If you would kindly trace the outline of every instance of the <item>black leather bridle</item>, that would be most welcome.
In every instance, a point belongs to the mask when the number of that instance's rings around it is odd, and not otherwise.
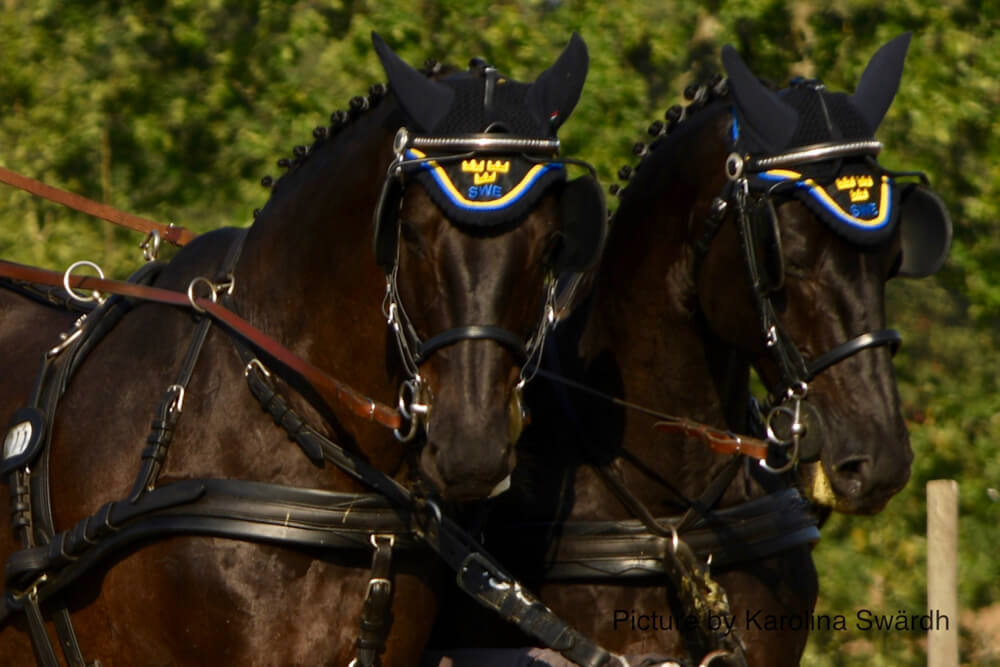
[[[764,281],[765,270],[761,265],[761,253],[752,230],[749,212],[751,193],[762,199],[769,199],[777,193],[773,187],[763,191],[751,190],[749,175],[770,169],[851,157],[875,156],[882,147],[878,141],[853,141],[849,142],[832,142],[799,148],[783,154],[751,159],[733,151],[727,158],[725,168],[728,179],[721,195],[715,198],[702,237],[695,247],[695,271],[699,268],[730,207],[734,208],[736,222],[752,297],[760,319],[760,327],[768,354],[778,370],[778,383],[768,388],[770,400],[762,410],[764,428],[769,442],[775,450],[774,460],[784,460],[783,464],[773,465],[761,460],[762,467],[775,474],[787,472],[799,461],[817,460],[820,451],[805,454],[800,451],[800,442],[805,433],[805,426],[800,419],[802,402],[806,399],[810,382],[823,371],[864,350],[887,345],[894,355],[901,343],[901,335],[895,329],[881,329],[864,333],[837,345],[811,360],[806,360],[793,340],[781,326],[772,297],[774,290]],[[773,422],[780,413],[792,418],[788,434],[778,434]]]
[[[520,404],[523,387],[533,374],[542,350],[546,334],[555,321],[556,277],[550,269],[545,281],[542,311],[532,333],[528,338],[495,324],[468,324],[450,328],[424,339],[420,337],[401,302],[398,289],[398,241],[395,256],[386,271],[386,288],[383,310],[386,320],[393,332],[407,376],[399,389],[399,409],[409,426],[393,431],[397,438],[405,442],[414,438],[430,410],[431,397],[418,367],[438,351],[460,342],[488,340],[498,343],[514,354],[521,366],[520,378],[515,388],[515,398]],[[540,139],[488,133],[453,137],[415,136],[400,128],[394,144],[395,158],[388,170],[385,186],[377,217],[381,217],[389,189],[397,188],[397,202],[406,170],[433,162],[438,164],[473,158],[477,156],[516,153],[537,164],[573,164],[584,167],[594,176],[596,172],[592,165],[583,161],[558,157],[560,143],[558,139]],[[412,148],[430,150],[435,153],[433,157],[407,158],[407,151]]]

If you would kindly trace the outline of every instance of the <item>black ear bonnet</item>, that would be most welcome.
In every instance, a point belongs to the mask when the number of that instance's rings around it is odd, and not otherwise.
[[[776,93],[767,89],[753,75],[732,47],[724,47],[722,57],[734,99],[732,139],[737,153],[741,155],[750,190],[768,194],[787,193],[801,201],[826,224],[849,241],[859,245],[875,245],[890,238],[900,224],[903,257],[900,275],[922,277],[935,273],[945,261],[950,247],[952,225],[949,214],[938,197],[928,188],[923,174],[900,174],[882,168],[874,159],[882,145],[873,136],[897,92],[910,36],[908,32],[886,43],[871,59],[853,95],[828,91],[818,80],[794,79],[790,87]],[[919,176],[919,184],[899,180],[906,176]]]
[[[375,217],[375,260],[389,273],[395,264],[398,244],[398,215],[406,182],[416,180],[454,224],[485,228],[515,223],[536,207],[541,196],[559,185],[564,246],[556,254],[554,270],[582,271],[595,261],[602,248],[606,222],[601,189],[591,175],[566,183],[566,164],[575,160],[559,160],[557,130],[573,110],[581,93],[588,66],[588,54],[582,39],[575,33],[560,58],[533,83],[518,82],[505,77],[493,67],[475,64],[468,71],[433,80],[419,73],[396,56],[377,35],[373,34],[374,47],[387,73],[390,89],[402,109],[405,124],[396,138],[396,158],[387,177]],[[586,197],[593,205],[595,191],[601,202],[600,209],[578,207],[565,200],[569,197]]]

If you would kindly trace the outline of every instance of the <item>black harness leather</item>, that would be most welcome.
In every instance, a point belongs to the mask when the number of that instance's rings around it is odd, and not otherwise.
[[[413,496],[405,487],[323,436],[295,413],[269,380],[270,374],[241,341],[234,341],[245,364],[248,386],[262,406],[314,462],[329,461],[374,490],[375,494],[346,494],[230,479],[194,479],[156,486],[156,478],[167,451],[180,410],[178,402],[189,379],[208,330],[202,318],[179,373],[160,402],[133,489],[125,499],[108,503],[67,531],[54,532],[48,483],[48,439],[38,445],[30,462],[9,472],[13,526],[22,537],[23,549],[11,555],[5,566],[3,618],[14,612],[25,611],[37,660],[44,667],[58,667],[59,663],[44,624],[40,603],[52,608],[66,661],[74,667],[86,667],[60,593],[109,555],[140,545],[141,541],[175,535],[200,535],[272,543],[290,547],[367,550],[374,547],[372,573],[362,614],[356,664],[360,667],[376,665],[388,631],[391,588],[391,549],[432,548],[456,573],[457,585],[476,600],[583,667],[607,667],[624,662],[573,629],[512,578],[482,547],[429,500]],[[58,355],[46,355],[32,404],[47,420],[47,438],[59,398],[82,359],[129,309],[129,300],[113,297],[89,316],[79,336]],[[219,282],[225,280],[239,253],[242,235],[225,261]],[[150,282],[155,275],[151,267],[140,277]]]

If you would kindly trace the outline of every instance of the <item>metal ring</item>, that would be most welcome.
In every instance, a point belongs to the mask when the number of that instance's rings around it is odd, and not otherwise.
[[[698,667],[710,667],[711,663],[720,658],[726,658],[731,656],[734,654],[729,651],[719,650],[715,650],[704,656]]]
[[[271,373],[258,358],[253,358],[247,364],[244,371],[244,377],[247,377],[254,368],[257,368],[264,376],[269,378],[271,377]]]
[[[385,534],[371,533],[369,536],[369,540],[374,549],[378,549],[377,539],[381,537],[382,538],[386,538],[389,540],[389,544],[390,548],[394,547],[395,543],[395,534]]]
[[[196,311],[200,313],[206,312],[206,309],[197,305],[194,294],[194,288],[196,284],[203,283],[207,285],[210,291],[210,299],[213,303],[217,303],[218,293],[218,286],[206,278],[200,276],[193,279],[189,284],[187,290],[187,294],[191,307]]]
[[[21,592],[11,591],[11,596],[14,601],[19,601],[26,597],[30,599],[37,598],[38,587],[48,581],[48,575],[43,573],[27,588]]]
[[[161,242],[161,236],[159,230],[153,228],[149,233],[139,247],[143,252],[143,257],[147,262],[152,261],[157,259],[159,249]]]
[[[406,400],[406,391],[409,390],[411,394],[410,397],[411,401],[416,399],[421,381],[419,376],[401,382],[398,397],[398,410],[403,419],[409,422],[409,428],[405,435],[397,428],[393,429],[393,433],[399,442],[405,443],[411,441],[416,435],[419,429],[419,413],[416,409],[411,412],[411,408],[415,407],[413,403]]]
[[[793,435],[791,442],[778,439],[770,423],[773,416],[779,412],[783,411],[792,415],[794,420],[796,414],[789,408],[785,406],[779,406],[769,411],[764,419],[765,423],[765,428],[769,442],[780,445],[792,445],[792,450],[785,465],[776,468],[769,465],[765,459],[759,460],[759,465],[766,471],[772,474],[781,474],[790,470],[797,464],[800,445],[800,437]]]
[[[766,436],[769,442],[781,445],[790,445],[794,439],[794,434],[791,440],[786,440],[778,436],[771,423],[772,419],[779,413],[784,413],[791,417],[794,424],[795,416],[795,412],[790,408],[784,405],[780,405],[771,409],[764,418],[764,423]]]
[[[104,279],[105,275],[99,266],[93,262],[85,260],[81,260],[70,265],[65,272],[63,278],[63,285],[69,296],[74,300],[85,303],[95,301],[100,304],[103,303],[105,297],[97,290],[92,290],[91,295],[87,296],[81,296],[71,287],[69,283],[71,275],[74,269],[80,266],[88,266],[96,270],[100,279]]]
[[[800,401],[804,399],[808,392],[808,384],[804,381],[800,380],[788,388],[786,392],[787,399]]]
[[[434,514],[439,524],[443,522],[443,515],[441,510],[437,503],[433,500],[427,498],[426,504],[430,507]]]
[[[731,181],[735,181],[742,176],[744,168],[744,161],[742,156],[735,152],[734,152],[727,155],[725,167],[727,176]]]
[[[226,278],[225,282],[219,283],[216,285],[216,289],[224,288],[224,292],[226,296],[230,296],[235,292],[236,279],[233,272],[228,272],[225,277]]]
[[[173,384],[167,387],[167,392],[175,392],[176,395],[174,400],[168,408],[169,413],[175,411],[179,413],[183,411],[183,402],[185,394],[185,390],[183,386],[178,384]]]

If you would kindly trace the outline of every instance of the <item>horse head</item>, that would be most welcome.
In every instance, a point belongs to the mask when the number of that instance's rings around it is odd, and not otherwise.
[[[448,498],[480,497],[505,488],[515,460],[514,447],[526,420],[521,394],[551,322],[556,274],[582,270],[595,261],[601,246],[606,218],[600,191],[592,175],[566,182],[566,160],[559,157],[558,129],[573,109],[582,89],[589,59],[583,41],[575,34],[557,62],[532,83],[517,82],[477,59],[464,71],[431,79],[412,69],[374,35],[375,47],[404,116],[375,217],[375,253],[386,277],[385,307],[406,376],[399,391],[399,407],[409,423],[396,434],[404,442],[416,436],[422,427],[427,442],[421,454],[421,473]]]
[[[733,103],[732,121],[728,125],[725,195],[717,200],[718,220],[730,219],[701,257],[698,291],[709,327],[750,358],[771,395],[761,415],[769,440],[784,452],[768,463],[772,470],[789,468],[800,461],[799,476],[815,501],[849,513],[877,512],[907,482],[912,454],[895,384],[891,355],[901,342],[897,332],[886,328],[885,284],[893,276],[925,277],[939,270],[950,246],[951,224],[944,207],[928,187],[924,174],[893,172],[875,160],[881,146],[873,136],[897,92],[909,39],[908,33],[884,45],[870,61],[853,95],[829,91],[817,80],[794,80],[788,88],[774,93],[760,83],[730,46],[722,51]],[[734,266],[744,266],[750,290],[739,290],[739,305],[733,307],[732,286],[712,279]]]

